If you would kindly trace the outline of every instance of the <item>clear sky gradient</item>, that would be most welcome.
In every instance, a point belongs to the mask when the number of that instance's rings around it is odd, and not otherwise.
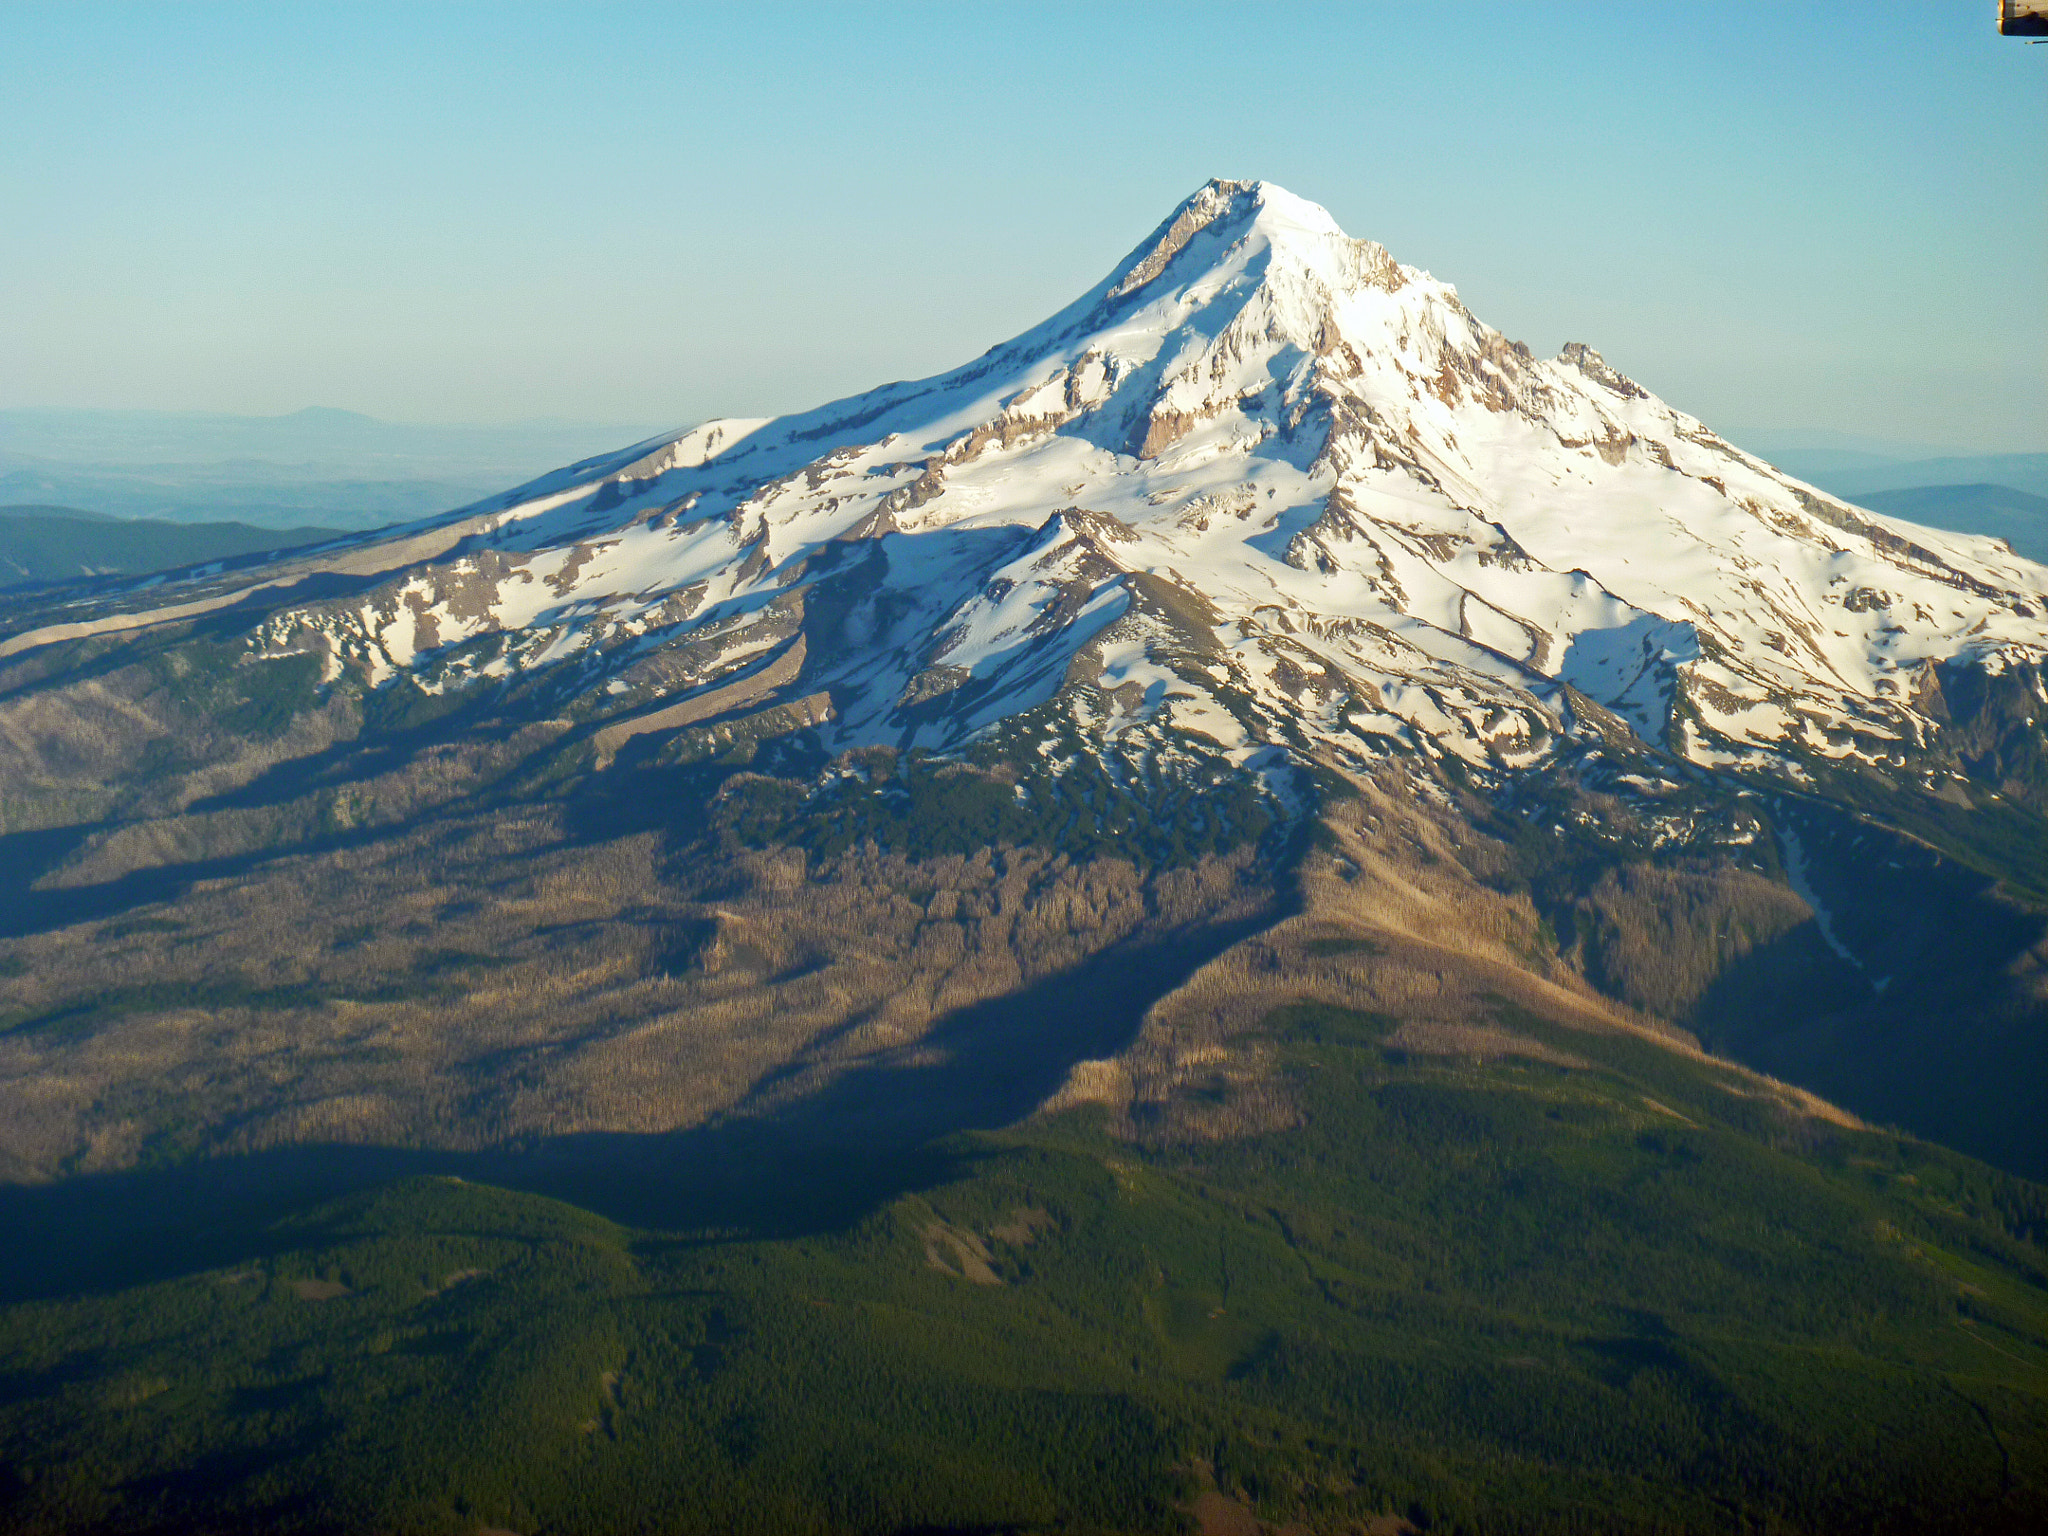
[[[2048,50],[1997,37],[1989,3],[1204,5],[404,6],[0,5],[0,403],[280,413],[322,403],[398,420],[493,421],[542,416],[659,423],[782,411],[962,362],[1074,298],[1208,176],[1269,178],[1329,207],[1345,227],[1454,282],[1477,315],[1543,352],[1584,339],[1652,389],[1724,430],[1827,431],[1942,447],[2039,451],[2048,438]]]

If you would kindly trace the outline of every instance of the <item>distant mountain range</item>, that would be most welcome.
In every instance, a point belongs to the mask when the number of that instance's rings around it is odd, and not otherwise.
[[[547,420],[478,427],[397,424],[342,410],[318,407],[272,418],[195,413],[16,408],[0,411],[0,504],[51,504],[180,522],[232,520],[275,528],[308,525],[366,529],[454,508],[521,478],[646,429]]]
[[[1956,454],[1906,459],[1896,459],[1839,450],[1790,448],[1769,453],[1772,463],[1839,496],[1852,499],[1899,490],[1956,485],[2001,484],[2036,496],[2048,495],[2048,453]]]
[[[1894,458],[1857,450],[1793,447],[1770,454],[1777,467],[1854,504],[1953,532],[1984,534],[2007,540],[2017,552],[2037,561],[2048,561],[2048,454],[1992,454]]]
[[[2036,562],[2048,563],[2048,498],[2002,484],[1936,484],[1909,488],[1866,491],[1857,496],[1858,504],[1933,527],[1959,532],[1988,535],[2004,539],[2017,552]]]

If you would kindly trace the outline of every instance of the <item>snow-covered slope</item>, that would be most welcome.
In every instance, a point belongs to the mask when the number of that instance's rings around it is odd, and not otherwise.
[[[1931,663],[2030,668],[2048,651],[2048,572],[1992,540],[1942,533],[1850,507],[1742,452],[1575,345],[1546,361],[1476,320],[1449,286],[1343,233],[1324,210],[1269,184],[1214,182],[1197,192],[1095,288],[1058,315],[961,369],[775,420],[720,420],[565,469],[403,536],[408,563],[350,595],[283,608],[260,631],[268,651],[321,651],[331,679],[352,668],[382,687],[403,673],[434,691],[492,678],[559,676],[562,711],[592,722],[602,761],[636,736],[727,723],[762,733],[814,728],[828,749],[878,743],[944,748],[1053,699],[1087,732],[1174,732],[1241,760],[1287,741],[1358,756],[1417,749],[1501,772],[1542,762],[1598,702],[1646,739],[1702,763],[1744,761],[1798,774],[1815,756],[1903,762],[1928,738]],[[368,570],[360,543],[336,557]]]

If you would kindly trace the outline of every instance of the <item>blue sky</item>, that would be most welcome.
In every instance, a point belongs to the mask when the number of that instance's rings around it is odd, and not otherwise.
[[[1075,297],[1208,176],[1266,177],[1327,205],[1345,227],[1454,282],[1477,315],[1544,352],[1583,339],[1673,402],[1727,431],[1841,433],[1938,447],[2048,449],[2048,51],[1996,36],[1987,0],[1919,0],[1919,4],[558,6],[0,6],[0,403],[279,412],[324,403],[400,420],[483,421],[549,416],[654,424],[779,411],[963,361]]]

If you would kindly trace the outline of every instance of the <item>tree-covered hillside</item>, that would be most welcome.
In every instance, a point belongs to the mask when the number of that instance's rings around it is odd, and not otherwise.
[[[1293,1104],[1291,1125],[1231,1139],[1110,1137],[1092,1107],[893,1161],[780,1150],[744,1127],[522,1159],[453,1159],[331,1199],[286,1196],[288,1165],[200,1166],[5,1194],[16,1249],[0,1331],[0,1521],[19,1530],[1016,1531],[1303,1531],[2022,1531],[2048,1517],[2048,1191],[1921,1143],[1797,1116],[1730,1070],[1628,1034],[1561,1030],[1503,1003],[1483,1039],[1403,1041],[1392,1019],[1314,1005],[1274,1011],[1259,1031]],[[476,1181],[486,1175],[576,1196],[579,1206]]]

